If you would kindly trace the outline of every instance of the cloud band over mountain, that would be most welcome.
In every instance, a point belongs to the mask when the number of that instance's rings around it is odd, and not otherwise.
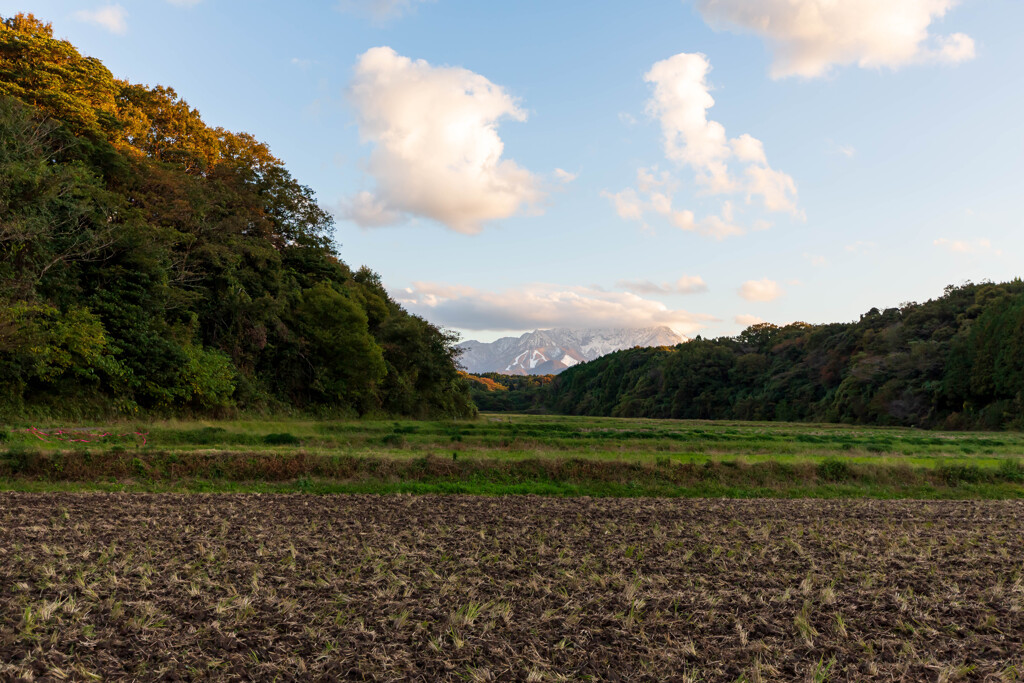
[[[481,290],[469,287],[419,282],[404,290],[392,292],[392,296],[409,310],[437,324],[460,329],[506,331],[559,327],[590,328],[615,327],[629,328],[667,326],[681,334],[691,336],[716,320],[713,316],[669,308],[665,304],[625,292],[613,292],[587,287],[534,284],[517,289],[498,292]]]

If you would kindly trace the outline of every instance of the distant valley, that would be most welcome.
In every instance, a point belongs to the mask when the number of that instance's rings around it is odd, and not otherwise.
[[[539,330],[516,337],[505,337],[489,343],[470,340],[457,345],[464,350],[459,362],[469,372],[475,374],[493,372],[514,375],[535,375],[556,374],[579,363],[592,360],[615,351],[636,347],[672,346],[689,340],[667,327],[634,328],[578,329],[562,328]]]

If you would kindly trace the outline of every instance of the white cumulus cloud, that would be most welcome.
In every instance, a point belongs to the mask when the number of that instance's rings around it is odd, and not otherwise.
[[[659,120],[662,128],[665,155],[670,160],[691,166],[698,172],[698,182],[713,191],[728,192],[734,187],[726,163],[732,152],[724,128],[720,123],[708,120],[707,112],[715,103],[709,92],[706,76],[711,66],[704,55],[681,53],[654,64],[644,77],[645,81],[653,85],[653,93],[647,104],[647,112]]]
[[[655,63],[643,78],[652,85],[652,94],[646,105],[647,113],[658,120],[661,127],[665,157],[681,167],[693,169],[695,185],[703,195],[743,195],[748,205],[759,199],[764,211],[789,213],[799,218],[804,217],[797,205],[797,188],[792,176],[770,167],[762,140],[746,133],[730,139],[723,124],[708,118],[708,110],[715,104],[707,79],[711,66],[706,57],[698,53],[681,53]],[[698,232],[718,239],[747,232],[736,219],[736,209],[731,200],[723,199],[718,213],[698,218],[692,210],[674,207],[673,196],[681,185],[673,174],[652,169],[639,168],[636,187],[616,193],[604,192],[604,196],[612,200],[620,217],[643,223],[646,211],[658,214],[679,229]],[[754,222],[753,229],[765,229],[772,224],[761,219]]]
[[[814,77],[825,75],[835,66],[854,64],[865,68],[896,67],[919,62],[959,62],[974,58],[974,41],[966,34],[934,35],[929,27],[957,4],[959,0],[696,0],[696,7],[709,25],[753,33],[765,39],[773,55],[771,74],[775,79],[789,76]]]
[[[672,309],[660,302],[643,298],[632,293],[611,292],[589,287],[532,284],[516,289],[497,292],[480,290],[469,287],[419,282],[404,290],[392,292],[392,296],[410,311],[443,326],[472,330],[491,330],[514,331],[556,327],[645,327],[666,325],[685,335],[692,335],[716,320],[713,316]]]
[[[697,53],[681,53],[654,64],[645,76],[645,80],[653,85],[653,93],[646,110],[660,121],[666,158],[695,169],[697,183],[711,193],[745,192],[748,197],[761,196],[766,210],[796,212],[796,184],[790,176],[769,167],[762,141],[748,134],[729,140],[722,124],[708,119],[707,112],[715,103],[706,80],[712,66],[705,55]],[[729,167],[732,160],[744,165],[742,177],[736,177]]]
[[[119,4],[105,6],[92,10],[82,10],[75,12],[74,16],[77,20],[97,25],[114,34],[123,35],[127,32],[127,11]]]
[[[750,280],[743,283],[739,290],[739,295],[743,298],[749,301],[762,302],[768,302],[779,298],[785,293],[778,283],[772,280],[766,278],[759,280]]]
[[[526,121],[527,115],[511,95],[479,74],[460,67],[436,66],[402,56],[387,46],[370,49],[359,57],[350,89],[350,99],[355,109],[361,139],[374,145],[367,166],[377,185],[373,193],[361,193],[346,204],[378,207],[371,215],[414,215],[433,219],[456,231],[470,234],[479,232],[486,222],[509,217],[532,205],[544,196],[539,181],[531,172],[502,157],[505,148],[497,130],[500,120]],[[359,222],[360,214],[354,211],[344,216]]]

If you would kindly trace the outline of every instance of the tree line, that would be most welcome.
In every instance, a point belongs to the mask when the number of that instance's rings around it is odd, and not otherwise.
[[[936,428],[1024,428],[1024,282],[1017,279],[1003,284],[975,283],[947,287],[941,297],[922,303],[907,303],[882,310],[873,308],[854,322],[817,325],[798,323],[781,326],[764,323],[751,326],[735,337],[700,338],[669,348],[637,348],[617,352],[566,370],[546,382],[489,393],[477,384],[473,396],[490,393],[493,397],[477,401],[488,409],[526,409],[578,415],[661,418],[815,421]]]
[[[331,239],[333,219],[262,142],[249,135],[209,126],[171,87],[138,85],[114,78],[99,60],[81,55],[69,42],[53,38],[52,27],[25,13],[0,20],[0,414],[52,414],[223,413],[241,409],[460,417],[475,414],[467,384],[455,366],[455,336],[403,310],[387,293],[377,275],[365,267],[353,271],[342,261]]]

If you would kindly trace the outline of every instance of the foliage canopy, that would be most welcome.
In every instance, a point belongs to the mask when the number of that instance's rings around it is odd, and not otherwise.
[[[264,145],[251,136],[211,127],[170,87],[131,84],[114,78],[98,60],[84,56],[29,13],[0,21],[0,405],[6,412],[133,413],[140,411],[210,413],[235,408],[292,408],[348,414],[382,413],[460,417],[476,412],[454,364],[457,354],[452,335],[403,310],[387,293],[372,270],[351,271],[331,243],[332,217]]]
[[[505,391],[489,391],[479,381],[471,387],[479,404],[493,410],[527,408],[574,415],[669,418],[816,421],[949,428],[1024,428],[1024,282],[1019,279],[1001,284],[986,283],[949,286],[938,299],[881,310],[873,308],[856,322],[815,325],[801,323],[779,326],[766,323],[751,326],[735,337],[696,339],[671,348],[637,348],[617,352],[567,370],[546,382],[520,386],[504,382]]]

